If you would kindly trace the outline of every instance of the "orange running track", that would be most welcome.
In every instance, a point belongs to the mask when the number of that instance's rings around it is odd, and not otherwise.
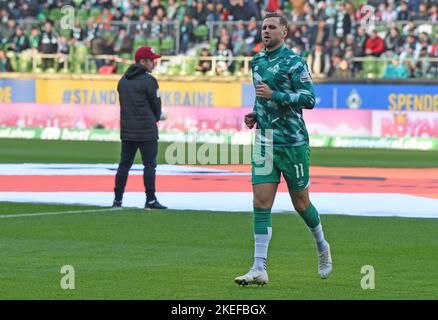
[[[434,198],[438,198],[438,169],[399,169],[311,167],[311,192],[365,193],[400,193]],[[0,191],[9,192],[112,192],[114,185],[114,176],[110,175],[0,175]],[[219,175],[206,174],[198,175],[189,174],[183,175],[157,175],[157,190],[164,192],[251,192],[251,176],[233,175],[233,172],[249,172],[250,167],[246,165],[239,166],[208,166],[208,168],[214,168],[231,171],[229,176],[225,174]],[[126,192],[140,192],[144,191],[142,175],[131,175],[128,180]],[[286,185],[283,180],[279,187],[279,192],[287,192]]]

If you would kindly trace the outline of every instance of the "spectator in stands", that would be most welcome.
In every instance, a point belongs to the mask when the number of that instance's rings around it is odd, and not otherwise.
[[[388,4],[388,5],[385,9],[385,10],[382,14],[382,16],[381,21],[388,24],[389,25],[397,20],[397,13],[394,9],[392,5],[393,4]]]
[[[184,14],[184,19],[181,25],[180,26],[180,52],[182,53],[186,53],[188,49],[189,45],[189,43],[193,41],[194,36],[193,35],[193,23],[191,18],[188,14]]]
[[[386,50],[391,50],[395,52],[396,51],[398,47],[402,45],[403,41],[402,37],[400,35],[399,31],[396,27],[392,27],[390,30],[389,34],[388,32],[385,38],[385,46]]]
[[[219,58],[223,58],[219,60],[218,59],[216,66],[216,73],[220,75],[225,73],[225,74],[231,71],[231,66],[233,61],[230,58],[234,57],[231,50],[227,48],[227,44],[220,42],[218,46],[218,50],[215,55]]]
[[[208,2],[206,7],[207,13],[207,19],[206,17],[207,22],[212,22],[219,21],[220,19],[220,13],[219,13],[215,10],[215,6],[214,3],[210,2]]]
[[[406,21],[410,20],[411,16],[411,15],[408,9],[407,1],[405,0],[403,0],[400,5],[398,9],[397,20],[400,21]]]
[[[152,16],[158,15],[157,14],[158,10],[160,10],[160,9],[165,13],[166,13],[166,9],[164,5],[162,4],[160,0],[152,0],[150,3],[150,7]]]
[[[298,56],[304,57],[302,58],[306,58],[306,54],[307,54],[305,50],[304,49],[303,45],[297,44],[299,45],[296,45],[291,48],[293,52],[294,51]]]
[[[334,34],[335,34],[339,37],[343,37],[351,32],[351,27],[352,23],[348,14],[346,10],[345,4],[341,3],[338,5],[338,9],[335,16],[335,21],[333,25],[335,30]]]
[[[349,47],[352,51],[353,56],[357,57],[360,56],[360,51],[356,43],[354,35],[350,34],[348,34],[345,39],[345,49],[346,51]]]
[[[207,59],[201,59],[204,57],[209,57],[211,56],[209,51],[207,48],[203,48],[200,53],[200,57],[198,65],[195,68],[195,70],[203,73],[204,74],[205,74],[210,71],[211,71],[212,63],[212,61]]]
[[[193,18],[195,24],[200,25],[198,24],[204,25],[206,24],[207,18],[209,14],[209,13],[206,7],[205,6],[203,1],[199,1],[196,3],[196,7]]]
[[[371,55],[374,56],[378,57],[379,56],[383,53],[385,49],[385,45],[383,39],[378,36],[377,31],[373,30],[370,35],[365,44],[365,54],[369,56]]]
[[[8,72],[12,71],[12,68],[9,60],[6,56],[5,52],[1,50],[0,51],[0,72]]]
[[[315,37],[311,42],[312,43],[320,43],[324,45],[328,42],[329,34],[328,26],[327,25],[325,20],[322,19],[318,21],[318,26]]]
[[[64,68],[65,63],[68,58],[69,51],[70,49],[69,44],[66,37],[64,36],[60,36],[58,46],[58,58],[59,66],[61,69]]]
[[[406,66],[409,71],[409,75],[412,76],[415,69],[415,49],[416,45],[417,44],[413,43],[411,45],[402,51],[399,57],[401,63],[402,63]]]
[[[128,36],[127,33],[126,28],[122,27],[124,28],[121,28],[118,34],[113,43],[113,49],[114,53],[119,54],[129,54],[132,52],[133,46],[133,39]]]
[[[339,37],[335,36],[331,42],[330,41],[330,45],[328,48],[328,52],[331,57],[333,57],[340,54],[341,58],[344,54],[344,44]]]
[[[171,21],[176,19],[176,15],[178,10],[178,2],[177,4],[176,0],[168,0],[167,9],[167,15]]]
[[[307,59],[307,63],[311,73],[314,77],[318,78],[322,78],[328,76],[330,69],[330,58],[328,54],[324,52],[324,48],[321,43],[317,43],[314,50],[309,55]]]
[[[12,37],[14,37],[16,28],[17,28],[17,23],[15,19],[12,18],[7,21],[7,26],[4,30],[0,30],[2,33],[2,44],[7,44]]]
[[[355,55],[353,47],[349,46],[347,46],[345,50],[345,53],[344,58],[348,63],[349,70],[351,71],[351,76],[355,76],[359,71],[361,66],[357,61],[354,61],[354,58],[357,56]]]
[[[433,3],[428,12],[429,21],[433,23],[437,23],[438,21],[438,5]]]
[[[290,48],[291,47],[298,45],[304,45],[303,41],[302,40],[302,36],[301,31],[296,24],[290,24],[288,33],[285,39],[286,44],[289,44]]]
[[[365,30],[362,26],[359,26],[357,30],[356,38],[356,42],[358,47],[359,52],[359,56],[361,57],[365,56],[365,45],[368,39],[368,36]]]
[[[412,35],[416,36],[418,31],[416,25],[414,21],[411,21],[403,27],[402,32],[404,36]]]
[[[31,33],[29,37],[29,47],[32,49],[38,50],[39,43],[41,38],[40,30],[37,27],[33,27],[31,31]]]
[[[245,55],[251,55],[252,52],[256,44],[261,42],[261,35],[260,28],[257,27],[257,22],[254,18],[252,19],[251,19],[247,27],[245,37]]]
[[[81,24],[79,20],[76,20],[74,24],[74,26],[72,30],[72,37],[76,39],[77,40],[82,41],[85,37],[85,28],[82,28]]]
[[[109,23],[109,22],[113,20],[113,15],[108,7],[104,7],[101,14],[97,17],[96,22],[101,23],[103,24],[103,28],[108,29],[111,27]]]
[[[419,34],[418,42],[416,43],[415,54],[417,56],[418,56],[423,48],[428,48],[431,44],[428,33],[424,32],[423,32]]]
[[[29,48],[29,40],[27,36],[25,35],[22,27],[17,27],[16,30],[15,34],[9,41],[8,50],[11,50],[15,52],[15,53],[19,53]]]
[[[52,54],[57,53],[58,49],[58,40],[59,36],[52,28],[52,23],[50,20],[46,20],[39,44],[38,51],[44,54]],[[43,68],[45,69],[53,67],[53,63],[54,59],[52,58],[42,58]]]
[[[419,6],[419,10],[417,15],[416,16],[416,20],[421,21],[426,21],[430,18],[429,17],[426,4],[424,3],[420,3]]]
[[[140,17],[142,16],[144,17],[143,21],[151,21],[153,19],[154,15],[152,12],[151,8],[148,4],[144,4],[142,7],[142,11],[141,12]]]
[[[114,8],[113,18],[112,21],[115,21],[120,22],[122,19],[123,15],[120,8],[116,7],[117,8]]]
[[[341,59],[339,62],[335,67],[335,69],[332,75],[333,78],[350,78],[352,77],[352,73],[350,68],[349,63],[346,59],[342,58]]]
[[[94,19],[93,18],[89,18],[87,21],[85,29],[86,29],[85,33],[85,37],[84,42],[86,45],[91,46],[92,39],[93,40],[96,36],[97,30],[97,26]]]
[[[429,61],[430,56],[427,50],[427,47],[422,47],[419,53],[415,67],[414,76],[418,78],[425,77],[430,73],[432,66],[430,59]]]
[[[29,1],[23,2],[20,4],[20,19],[24,19],[34,17],[36,16],[36,1],[31,1],[33,0]]]
[[[245,40],[244,39],[246,33],[245,26],[243,22],[244,21],[239,21],[236,27],[232,32],[231,38],[233,45],[233,54],[236,56],[240,56],[244,49]]]
[[[177,21],[183,22],[185,14],[186,14],[188,10],[187,1],[185,0],[180,0],[180,4],[178,6],[175,14],[174,17]]]
[[[311,32],[307,24],[304,24],[300,26],[301,36],[302,34],[301,38],[304,48],[305,51],[310,51],[310,44]]]
[[[415,50],[416,44],[416,40],[414,36],[412,35],[408,35],[405,40],[403,44],[402,45],[402,50],[406,50],[410,47],[413,47]]]
[[[434,57],[438,57],[438,33],[435,33],[435,37],[433,43],[431,45],[429,50],[430,56]]]
[[[145,38],[148,33],[149,35],[150,31],[150,25],[148,21],[146,20],[146,16],[144,15],[140,15],[139,18],[138,22],[137,22],[135,27],[136,29],[136,35],[137,35],[141,38]]]
[[[7,10],[4,8],[0,10],[0,24],[2,28],[6,28],[7,23],[9,19],[9,15]]]
[[[229,20],[231,16],[233,21],[237,21],[241,20],[246,21],[250,20],[252,17],[257,18],[258,14],[256,10],[256,6],[254,4],[253,0],[231,0],[230,3],[230,13]]]
[[[161,38],[162,35],[161,24],[160,18],[156,15],[155,15],[152,20],[150,33],[149,37],[152,38]]]
[[[225,9],[223,2],[220,2],[216,4],[216,13],[219,17],[219,21],[228,21],[229,12],[226,7]]]
[[[384,75],[382,76],[385,78],[408,78],[409,74],[409,72],[406,66],[402,64],[400,64],[398,60],[396,54],[391,61],[391,63],[387,64]]]

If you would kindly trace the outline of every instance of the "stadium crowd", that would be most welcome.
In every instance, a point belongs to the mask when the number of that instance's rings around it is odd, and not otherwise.
[[[371,0],[365,1],[299,0],[178,0],[48,0],[0,0],[0,72],[14,71],[18,68],[16,59],[22,52],[35,52],[60,55],[55,66],[53,58],[42,58],[42,70],[55,67],[60,70],[68,56],[74,58],[85,53],[95,55],[114,55],[132,60],[132,54],[138,46],[147,44],[164,54],[191,54],[195,48],[196,55],[200,55],[199,64],[192,67],[199,73],[211,72],[212,65],[211,60],[201,59],[206,56],[218,56],[226,59],[217,63],[215,73],[234,72],[237,66],[229,58],[237,56],[252,56],[261,50],[260,21],[266,12],[275,11],[283,13],[290,23],[286,44],[306,59],[314,77],[349,77],[368,76],[370,71],[377,77],[399,78],[418,77],[438,77],[438,62],[426,58],[438,58],[438,4],[436,0]],[[75,7],[75,22],[70,28],[60,27],[60,22],[63,17],[62,8],[67,5]],[[115,61],[104,59],[96,59],[97,71],[112,73],[118,70]],[[370,21],[363,7],[367,4],[375,8],[372,17],[375,23],[369,28],[361,22]],[[379,57],[379,63],[367,64],[367,57]]]

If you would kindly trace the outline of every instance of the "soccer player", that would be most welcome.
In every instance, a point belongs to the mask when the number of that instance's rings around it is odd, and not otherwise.
[[[246,115],[244,121],[250,130],[257,122],[257,128],[252,165],[252,179],[254,199],[254,262],[248,273],[234,279],[238,285],[249,285],[254,284],[263,285],[268,283],[266,264],[269,243],[272,235],[271,210],[282,173],[284,177],[295,209],[302,218],[315,239],[318,257],[318,271],[321,278],[326,279],[332,271],[332,262],[329,244],[325,239],[318,211],[310,202],[308,188],[310,184],[309,171],[310,150],[308,133],[304,122],[302,109],[312,109],[315,104],[313,84],[306,64],[303,59],[285,46],[284,40],[287,34],[288,27],[286,18],[276,13],[268,13],[263,21],[262,32],[263,50],[252,59],[253,80],[256,91],[254,111]],[[272,165],[271,170],[267,164],[269,160]],[[263,164],[260,160],[262,155],[265,160]],[[256,154],[260,154],[260,158],[256,158]]]

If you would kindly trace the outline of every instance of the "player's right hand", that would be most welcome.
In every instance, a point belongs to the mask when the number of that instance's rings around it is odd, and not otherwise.
[[[253,112],[246,114],[244,117],[244,122],[246,126],[250,129],[252,129],[254,126],[256,122],[256,113],[254,112]]]

